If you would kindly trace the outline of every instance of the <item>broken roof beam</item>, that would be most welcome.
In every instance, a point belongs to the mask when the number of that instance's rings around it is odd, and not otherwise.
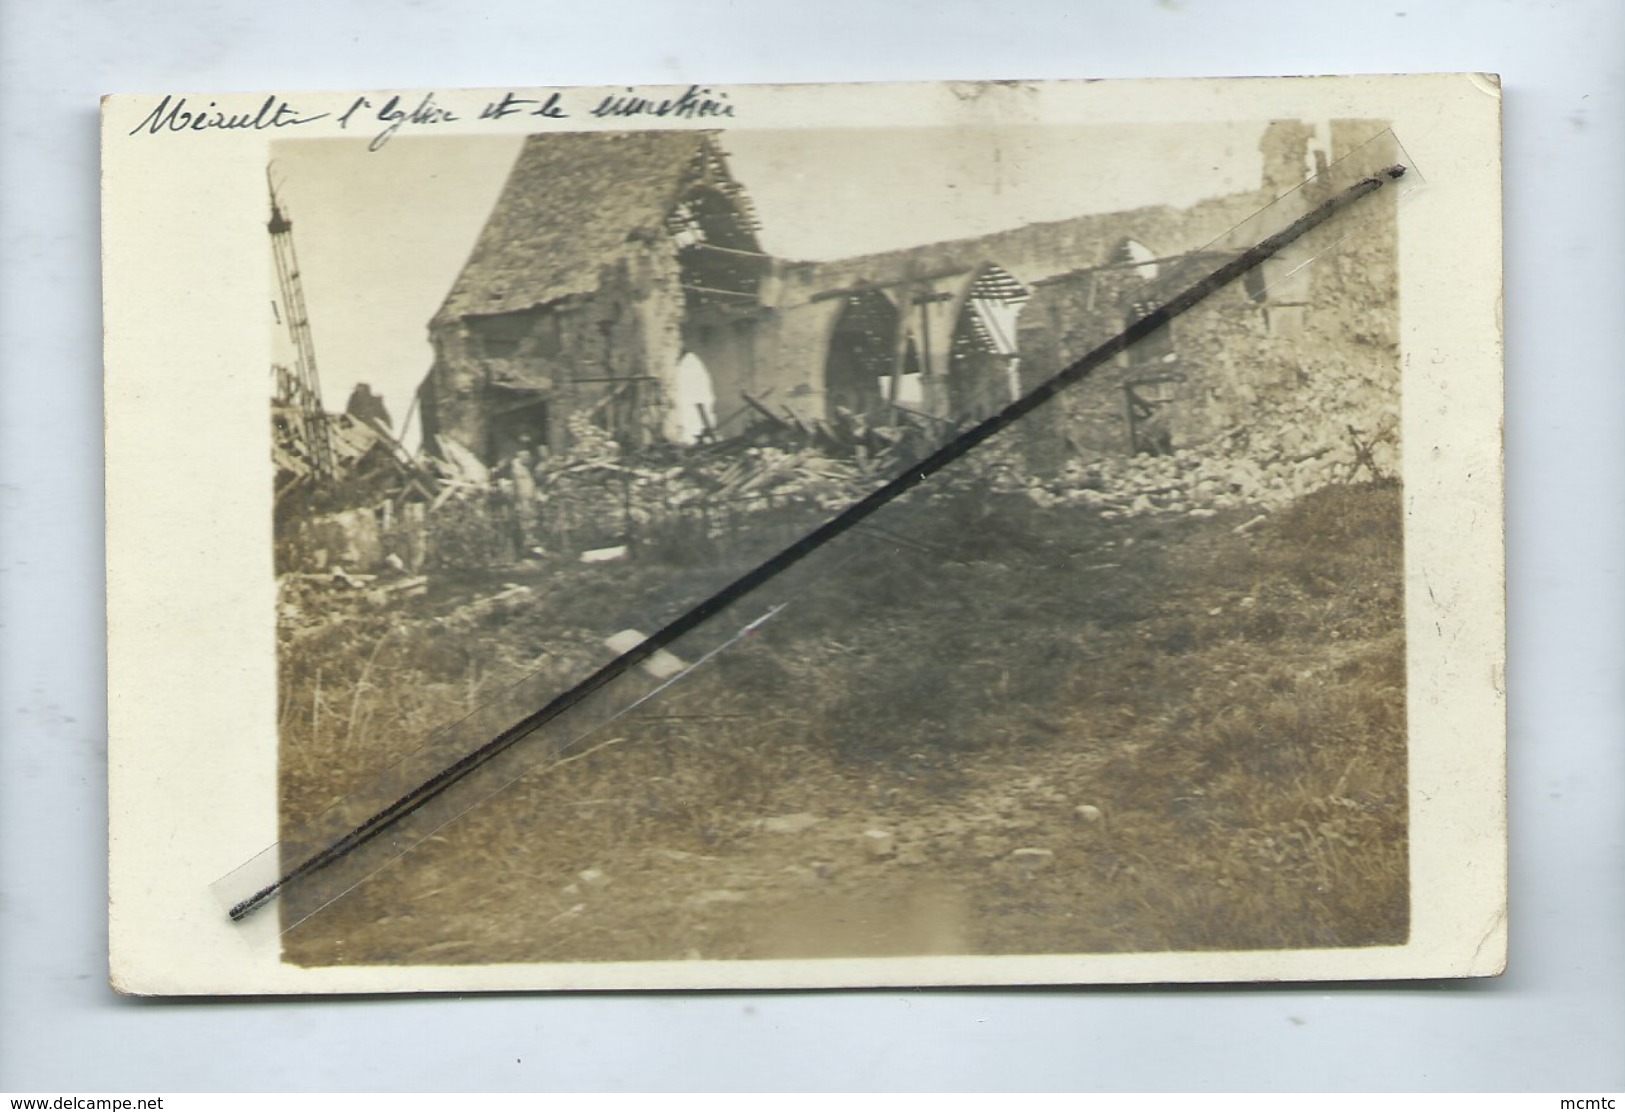
[[[740,396],[749,406],[757,411],[775,425],[785,425],[784,420],[776,414],[762,402],[747,392],[741,391]]]
[[[720,246],[706,241],[699,241],[686,244],[681,247],[681,252],[696,251],[703,251],[760,260],[770,260],[772,256],[762,252]]]
[[[701,296],[716,296],[749,301],[753,303],[759,303],[759,296],[754,293],[748,293],[698,286],[684,283],[681,288],[685,291]]]
[[[1226,261],[1238,257],[1243,252],[1199,249],[1183,254],[1129,262],[1111,262],[1075,268],[1064,272],[1035,280],[1032,286],[1043,286],[1079,276],[1111,271],[1134,270],[1151,265],[1160,266],[1173,263]],[[1147,286],[1165,280],[1165,274],[1146,281]]]

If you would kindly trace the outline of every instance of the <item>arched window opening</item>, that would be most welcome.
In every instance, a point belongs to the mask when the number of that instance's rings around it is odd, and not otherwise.
[[[872,289],[852,293],[847,296],[832,332],[825,364],[825,384],[828,412],[833,419],[841,408],[857,414],[881,413],[889,396],[899,324],[898,310],[884,294]]]
[[[954,416],[987,416],[1020,395],[1019,358],[1017,346],[1017,320],[1029,297],[1028,291],[1004,269],[990,264],[980,272],[970,289],[957,320],[950,347],[948,371],[949,404]]]

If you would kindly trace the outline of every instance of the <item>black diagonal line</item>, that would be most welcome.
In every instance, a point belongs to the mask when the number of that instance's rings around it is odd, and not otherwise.
[[[1358,182],[1224,264],[982,422],[966,430],[921,461],[720,590],[547,703],[403,795],[326,848],[319,851],[230,909],[230,919],[240,920],[271,901],[282,889],[331,865],[392,827],[528,736],[786,570],[1079,381],[1100,366],[1270,258],[1354,202],[1404,174],[1406,167],[1395,165]]]

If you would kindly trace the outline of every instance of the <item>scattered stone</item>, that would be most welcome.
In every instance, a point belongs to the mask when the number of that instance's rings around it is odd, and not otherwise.
[[[1236,534],[1242,534],[1250,531],[1266,520],[1268,515],[1264,514],[1259,514],[1247,521],[1233,528],[1232,532]]]
[[[600,870],[595,868],[589,868],[578,873],[578,879],[589,888],[601,888],[610,883],[610,878]]]
[[[1076,807],[1074,812],[1077,818],[1087,823],[1100,823],[1103,819],[1103,813],[1098,806],[1084,804]]]
[[[896,851],[895,839],[892,833],[882,830],[871,829],[864,832],[864,841],[867,854],[872,858],[883,859],[892,857]]]
[[[454,439],[444,434],[440,434],[435,437],[439,450],[439,454],[452,468],[457,478],[478,485],[488,484],[492,479],[489,470],[475,453]]]

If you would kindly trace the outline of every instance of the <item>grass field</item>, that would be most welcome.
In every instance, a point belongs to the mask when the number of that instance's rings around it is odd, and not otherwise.
[[[548,761],[286,936],[286,957],[304,964],[682,959],[930,953],[1059,953],[1362,946],[1402,943],[1408,930],[1405,690],[1400,487],[1389,483],[1326,488],[1247,528],[1253,512],[1109,521],[1082,507],[1038,508],[1022,496],[968,493],[932,499],[892,535],[871,535],[781,593],[789,605],[758,633],[587,739],[563,761]],[[290,823],[340,798],[435,728],[540,669],[529,691],[557,690],[605,659],[604,636],[681,608],[686,590],[661,591],[674,578],[694,592],[752,559],[673,543],[612,566],[555,565],[436,583],[432,595],[392,612],[333,608],[327,595],[308,594],[298,641],[285,640],[281,678],[282,795]],[[467,601],[514,583],[531,587],[511,607],[470,617]]]

